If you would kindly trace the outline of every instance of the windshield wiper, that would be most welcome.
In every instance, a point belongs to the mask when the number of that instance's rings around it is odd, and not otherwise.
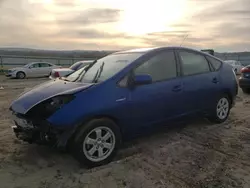
[[[95,60],[89,65],[88,66],[85,70],[87,72],[97,61],[97,59]]]
[[[99,78],[100,78],[101,74],[102,74],[103,68],[105,63],[103,62],[100,67],[97,71],[92,81],[92,83],[97,83]]]
[[[80,82],[86,73],[97,61],[97,59],[95,60],[90,64],[86,66],[85,65],[85,69],[84,67],[83,70],[79,75],[77,78],[78,79],[73,80],[76,82]]]

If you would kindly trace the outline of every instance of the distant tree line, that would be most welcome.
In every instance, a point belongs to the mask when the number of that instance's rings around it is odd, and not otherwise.
[[[38,56],[51,57],[74,58],[100,58],[112,53],[116,51],[83,51],[79,50],[69,51],[61,51],[47,50],[43,50],[25,49],[21,49],[23,48],[17,49],[8,48],[6,49],[1,49],[0,47],[0,56],[2,55],[21,56]]]

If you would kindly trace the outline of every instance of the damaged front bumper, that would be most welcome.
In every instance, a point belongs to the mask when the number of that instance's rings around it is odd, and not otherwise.
[[[29,143],[34,143],[38,144],[49,145],[64,150],[66,149],[67,143],[74,131],[73,129],[62,129],[54,128],[48,121],[44,120],[36,119],[32,119],[25,117],[25,115],[14,113],[12,113],[12,118],[14,122],[14,126],[12,126],[13,131],[18,139]]]

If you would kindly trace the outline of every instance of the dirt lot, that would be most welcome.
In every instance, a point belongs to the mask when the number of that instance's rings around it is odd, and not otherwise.
[[[68,154],[58,152],[47,147],[27,144],[16,140],[12,132],[11,127],[12,123],[9,117],[8,108],[12,100],[26,88],[31,87],[39,83],[46,81],[46,79],[28,79],[23,81],[15,80],[9,80],[0,75],[0,86],[4,87],[0,92],[0,178],[1,182],[0,187],[7,188],[64,188],[69,187],[73,188],[94,187],[106,187],[108,188],[119,187],[143,188],[150,187],[184,188],[189,187],[224,187],[228,188],[233,187],[250,187],[250,163],[249,159],[250,155],[250,97],[240,92],[235,108],[232,111],[228,121],[220,125],[213,125],[203,120],[198,120],[187,125],[164,130],[149,136],[137,139],[125,144],[114,161],[107,165],[89,170],[81,168],[77,162]]]

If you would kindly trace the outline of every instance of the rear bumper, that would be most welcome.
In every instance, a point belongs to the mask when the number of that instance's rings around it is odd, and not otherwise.
[[[14,123],[15,124],[11,127],[15,135],[18,139],[29,143],[33,143],[45,145],[49,145],[60,149],[65,150],[69,139],[73,133],[74,129],[62,129],[54,128],[48,121],[44,120],[31,120],[23,117],[18,114],[12,114],[12,119]]]
[[[250,78],[248,78],[240,77],[239,80],[239,87],[242,88],[250,88]]]

